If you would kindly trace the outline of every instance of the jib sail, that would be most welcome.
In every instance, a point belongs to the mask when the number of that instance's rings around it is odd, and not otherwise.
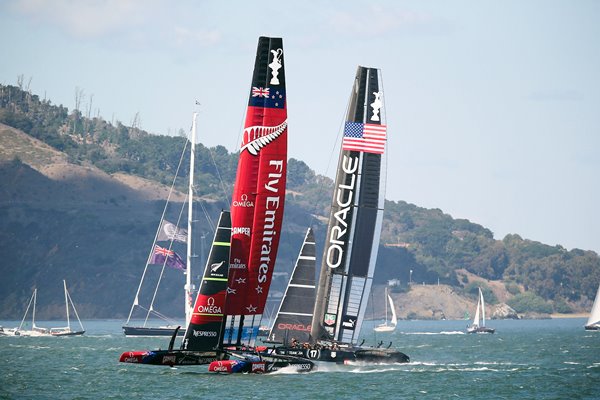
[[[291,340],[295,339],[301,343],[309,341],[315,301],[316,250],[313,231],[310,227],[307,232],[285,293],[282,300],[274,322],[268,337],[270,341],[277,341],[287,344],[291,344]]]

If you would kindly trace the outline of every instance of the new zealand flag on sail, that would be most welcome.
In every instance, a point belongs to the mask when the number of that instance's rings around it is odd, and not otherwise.
[[[261,107],[274,108],[284,108],[285,102],[285,89],[276,87],[252,87],[249,100],[249,106]]]

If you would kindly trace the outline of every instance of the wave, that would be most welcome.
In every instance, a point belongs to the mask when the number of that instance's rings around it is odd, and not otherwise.
[[[458,331],[443,331],[439,332],[402,332],[402,334],[411,335],[464,335],[465,333],[466,332]]]

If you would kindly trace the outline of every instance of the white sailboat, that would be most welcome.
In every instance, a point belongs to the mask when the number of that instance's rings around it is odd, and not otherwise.
[[[197,113],[193,113],[191,136],[189,141],[190,147],[190,164],[188,188],[188,227],[187,232],[168,222],[164,217],[175,185],[174,181],[169,194],[153,244],[152,249],[149,254],[146,263],[128,318],[123,328],[124,334],[129,337],[142,336],[171,336],[181,324],[165,316],[153,307],[162,277],[158,279],[151,302],[148,308],[143,307],[139,300],[142,287],[158,240],[170,240],[172,245],[173,240],[187,243],[187,254],[185,268],[186,281],[184,287],[185,327],[189,324],[192,313],[192,300],[195,287],[192,283],[192,259],[197,256],[192,254],[192,233],[193,213],[194,183],[196,128],[196,121]],[[134,311],[138,307],[147,311],[142,326],[130,325]],[[148,324],[151,314],[167,322],[167,324],[159,326],[149,326]],[[178,336],[184,336],[185,330],[178,330]],[[168,249],[160,249],[165,252],[172,253],[170,246]],[[168,262],[168,255],[162,267]]]
[[[37,297],[37,288],[34,290],[29,302],[22,320],[18,328],[13,329],[9,330],[4,330],[9,334],[20,336],[50,336],[49,329],[37,326],[35,322],[35,318]],[[30,309],[33,304],[31,324],[31,329],[23,329],[26,325],[26,319]]]
[[[600,331],[600,285],[599,285],[589,318],[585,326],[585,330],[596,330]]]
[[[485,327],[485,304],[481,288],[478,288],[479,293],[479,297],[477,307],[474,318],[473,323],[467,327],[467,333],[494,333],[496,329]],[[481,320],[479,319],[481,315]]]
[[[37,326],[35,321],[37,297],[37,289],[34,290],[22,320],[18,328],[12,329],[3,329],[3,335],[29,336],[33,336],[37,337],[42,336],[65,336],[82,335],[85,331],[66,286],[66,281],[63,279],[67,322],[67,327],[46,328]],[[76,316],[80,326],[81,330],[72,330],[70,322],[70,309],[69,304],[70,304]],[[26,321],[30,308],[32,308],[31,329],[23,329],[27,325]]]
[[[67,289],[66,282],[67,281],[63,280],[65,299],[66,312],[67,320],[67,327],[59,327],[51,328],[49,332],[53,336],[68,336],[83,335],[85,332],[85,330],[69,293]],[[80,326],[80,330],[75,330],[71,329],[69,308],[69,304],[70,304],[78,321]]]
[[[390,332],[396,330],[397,320],[397,316],[395,310],[394,304],[392,299],[388,292],[388,288],[386,286],[385,290],[385,294],[387,298],[386,306],[385,311],[385,322],[375,327],[373,331],[380,332]],[[391,319],[388,323],[388,305],[391,311]]]

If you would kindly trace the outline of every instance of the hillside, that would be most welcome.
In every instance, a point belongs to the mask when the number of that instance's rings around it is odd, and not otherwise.
[[[128,313],[173,177],[186,142],[184,138],[153,135],[117,122],[115,126],[98,118],[86,119],[76,110],[72,112],[14,87],[0,86],[0,203],[0,267],[4,277],[0,284],[0,318],[20,318],[33,287],[39,287],[39,318],[60,317],[61,280],[66,277],[72,295],[86,317],[121,318]],[[409,279],[426,287],[441,284],[468,303],[476,280],[481,280],[496,299],[545,312],[579,312],[588,311],[600,280],[600,259],[595,252],[547,245],[512,234],[498,241],[489,229],[467,220],[454,218],[438,209],[427,209],[401,201],[386,201],[382,236],[374,284],[379,287],[391,279],[399,282],[398,294],[406,293]],[[290,159],[283,231],[272,291],[282,293],[306,229],[310,224],[315,229],[318,256],[321,252],[332,187],[331,179],[316,174],[301,160]],[[197,177],[203,182],[197,194],[209,218],[215,221],[220,210],[227,207],[237,164],[237,155],[220,146],[209,149],[198,143]],[[166,271],[158,304],[162,313],[173,316],[181,316],[181,273]],[[184,166],[177,181],[178,190],[167,215],[171,221],[179,218],[185,195],[188,172]],[[212,236],[208,222],[199,221],[201,235]],[[436,304],[432,302],[428,311],[435,314]],[[419,293],[414,284],[408,293]]]

